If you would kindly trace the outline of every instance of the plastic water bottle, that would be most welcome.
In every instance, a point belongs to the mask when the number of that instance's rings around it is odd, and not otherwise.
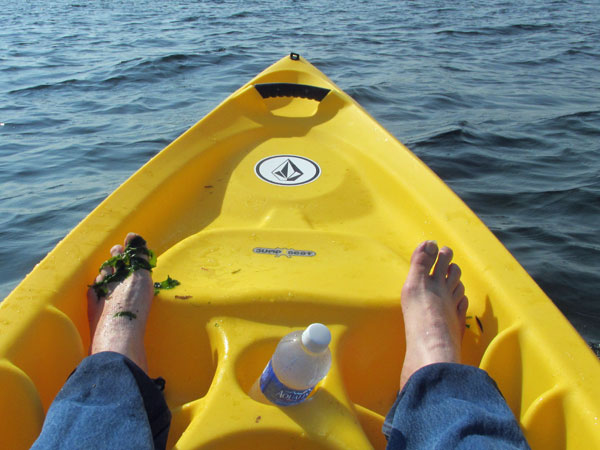
[[[331,354],[328,346],[331,339],[331,333],[325,325],[318,323],[313,323],[303,331],[295,331],[283,337],[279,343],[271,359],[261,375],[250,390],[250,395],[257,400],[267,400],[277,405],[284,406],[294,405],[300,403],[306,399],[320,380],[325,377],[331,366]]]

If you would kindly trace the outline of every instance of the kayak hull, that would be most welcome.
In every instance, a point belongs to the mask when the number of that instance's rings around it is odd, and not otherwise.
[[[86,356],[89,343],[85,294],[109,248],[131,230],[140,233],[159,256],[153,279],[177,278],[182,285],[155,296],[145,339],[150,375],[167,379],[165,397],[174,416],[168,444],[180,448],[296,447],[301,448],[385,448],[381,427],[385,415],[395,399],[405,346],[399,295],[413,248],[426,238],[454,248],[456,262],[461,266],[470,304],[462,354],[464,362],[487,370],[498,384],[533,448],[583,448],[599,442],[600,390],[594,382],[600,374],[600,364],[569,323],[491,232],[430,169],[378,124],[359,105],[308,62],[296,57],[282,59],[232,94],[223,103],[146,164],[65,237],[0,306],[0,378],[8,388],[0,395],[2,417],[0,428],[11,448],[27,448],[39,433],[45,412],[69,373]],[[247,394],[282,336],[313,322],[325,323],[332,331],[333,368],[312,397],[302,404],[284,409],[256,402]]]

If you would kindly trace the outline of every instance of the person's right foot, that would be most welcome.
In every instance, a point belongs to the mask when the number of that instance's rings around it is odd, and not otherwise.
[[[107,284],[108,292],[100,297],[92,286],[88,292],[88,315],[91,337],[90,354],[106,351],[111,351],[123,354],[132,360],[147,373],[147,364],[144,343],[145,328],[154,294],[154,289],[150,272],[144,269],[139,269],[120,282],[111,283]],[[100,282],[113,273],[113,269],[108,267],[103,269],[95,281]],[[116,244],[111,250],[111,256],[115,256],[124,252],[124,247]],[[129,233],[125,240],[125,245],[131,243],[133,239],[140,237],[133,233]],[[147,259],[146,255],[140,255],[141,258]]]
[[[453,254],[451,249],[444,247],[438,253],[438,245],[433,241],[426,241],[419,245],[412,255],[409,272],[401,293],[401,302],[405,325],[406,343],[406,352],[400,380],[401,390],[413,373],[429,364],[445,362],[460,363],[461,343],[465,328],[466,313],[468,302],[463,284],[460,280],[461,272],[459,267],[451,262]],[[435,268],[431,271],[435,263]]]

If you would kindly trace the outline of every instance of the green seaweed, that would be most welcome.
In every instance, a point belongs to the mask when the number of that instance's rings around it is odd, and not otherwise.
[[[479,317],[475,315],[476,316],[469,315],[471,316],[466,316],[466,320],[469,320],[475,318],[477,324],[481,332],[483,333],[483,326],[481,321]],[[465,326],[470,329],[471,325],[467,323]]]
[[[127,317],[131,320],[136,319],[137,317],[137,315],[129,311],[121,311],[116,313],[115,313],[113,317]]]
[[[156,266],[156,255],[150,250],[145,247],[146,243],[142,238],[134,238],[125,248],[123,253],[114,256],[104,262],[100,267],[99,272],[108,267],[113,268],[113,273],[105,277],[102,281],[95,283],[89,287],[94,289],[98,298],[105,297],[108,293],[108,285],[111,283],[118,283],[124,280],[134,272],[141,269],[147,270],[151,272],[152,268]],[[149,259],[147,260],[141,256],[145,256]]]
[[[99,272],[106,268],[111,267],[113,273],[105,277],[102,281],[95,283],[89,286],[94,289],[98,298],[105,297],[108,293],[108,285],[111,283],[118,283],[124,280],[134,272],[141,269],[148,270],[150,273],[157,263],[157,258],[154,252],[146,247],[146,241],[142,238],[137,236],[127,245],[122,253],[114,256],[104,262],[101,266]],[[161,290],[166,289],[172,289],[181,283],[169,276],[166,280],[154,283],[155,295]],[[118,313],[115,316],[124,314]]]
[[[161,282],[155,282],[154,285],[155,291],[155,295],[157,295],[160,291],[161,290],[172,289],[181,284],[179,281],[168,276],[167,279]]]

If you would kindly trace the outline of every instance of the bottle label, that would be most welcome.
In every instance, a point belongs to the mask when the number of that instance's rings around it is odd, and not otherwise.
[[[260,379],[260,387],[262,392],[269,401],[277,405],[284,406],[294,405],[300,403],[306,399],[314,389],[313,387],[303,390],[297,390],[286,386],[279,380],[274,372],[271,360],[263,372]]]

